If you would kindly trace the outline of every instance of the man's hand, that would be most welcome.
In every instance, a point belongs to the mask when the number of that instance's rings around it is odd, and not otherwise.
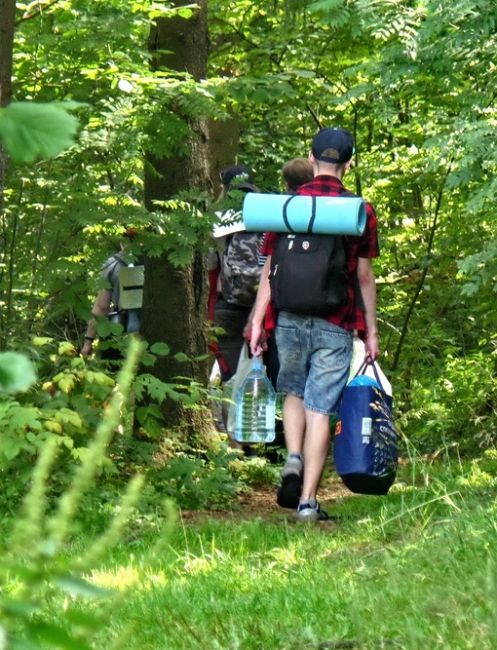
[[[260,356],[263,352],[267,350],[267,334],[261,325],[252,323],[251,330],[250,345],[251,353],[255,356]]]
[[[376,360],[379,355],[379,344],[378,337],[377,333],[368,333],[365,342],[366,358],[370,358],[372,361]]]
[[[85,341],[81,349],[81,355],[85,357],[91,356],[92,352],[93,342],[90,340],[85,339]]]

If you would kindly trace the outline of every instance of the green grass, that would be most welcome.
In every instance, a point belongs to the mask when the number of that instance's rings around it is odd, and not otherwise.
[[[180,520],[165,546],[151,557],[150,547],[157,542],[154,533],[134,531],[133,539],[113,550],[102,567],[88,577],[95,584],[123,591],[123,597],[97,647],[107,648],[109,639],[127,632],[126,649],[239,649],[247,650],[323,648],[409,648],[492,649],[497,647],[497,561],[496,557],[497,505],[494,479],[475,465],[457,477],[448,473],[415,488],[400,484],[387,498],[351,496],[341,500],[333,510],[342,517],[339,523],[308,526],[295,523],[291,516],[277,515],[273,520],[244,518],[243,511],[224,518],[211,517],[191,524]]]

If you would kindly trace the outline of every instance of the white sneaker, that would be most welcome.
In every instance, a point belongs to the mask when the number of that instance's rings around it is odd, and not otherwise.
[[[296,514],[297,520],[307,522],[324,521],[330,519],[326,512],[321,509],[319,505],[315,499],[312,499],[306,502],[299,503]]]

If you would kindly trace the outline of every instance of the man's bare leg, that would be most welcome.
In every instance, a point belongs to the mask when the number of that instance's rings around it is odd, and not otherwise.
[[[316,499],[317,492],[319,488],[328,457],[330,438],[330,433],[329,416],[316,412],[305,410],[305,419],[306,423],[303,449],[303,453],[305,461],[305,466],[303,486],[301,498],[302,502],[312,499]]]
[[[288,454],[302,454],[304,441],[304,436],[306,424],[306,415],[303,404],[303,399],[292,395],[286,395],[283,407],[283,423],[285,436],[285,440]]]
[[[286,395],[283,407],[283,421],[286,445],[288,454],[286,462],[282,472],[282,481],[277,493],[277,502],[280,506],[288,508],[296,508],[298,504],[302,488],[303,460],[302,451],[304,443],[304,438],[306,422],[305,412],[302,399],[292,395]]]

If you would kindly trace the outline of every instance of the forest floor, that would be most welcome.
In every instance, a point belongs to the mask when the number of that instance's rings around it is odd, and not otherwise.
[[[193,522],[202,521],[209,518],[237,520],[258,519],[269,521],[278,521],[286,518],[290,523],[295,519],[293,510],[279,507],[276,502],[276,492],[277,486],[266,484],[261,484],[252,487],[250,491],[243,494],[231,503],[218,509],[200,510],[182,510],[181,514],[184,521]],[[339,478],[335,476],[325,478],[319,493],[319,503],[331,517],[330,522],[322,522],[319,524],[333,525],[333,509],[335,504],[345,498],[354,496],[341,482]]]
[[[260,484],[213,510],[181,510],[179,524],[158,556],[150,537],[135,541],[131,561],[128,543],[116,548],[106,570],[91,576],[96,586],[110,588],[128,578],[132,587],[111,630],[134,624],[136,632],[129,650],[217,650],[221,648],[247,650],[317,650],[321,648],[353,648],[359,650],[379,650],[392,647],[401,650],[494,650],[497,646],[497,622],[495,617],[496,567],[494,554],[497,504],[495,478],[474,464],[467,468],[424,465],[414,477],[412,468],[402,467],[397,481],[387,498],[351,494],[331,470],[326,472],[319,497],[325,511],[339,518],[308,526],[297,521],[293,511],[277,507],[274,484]]]

